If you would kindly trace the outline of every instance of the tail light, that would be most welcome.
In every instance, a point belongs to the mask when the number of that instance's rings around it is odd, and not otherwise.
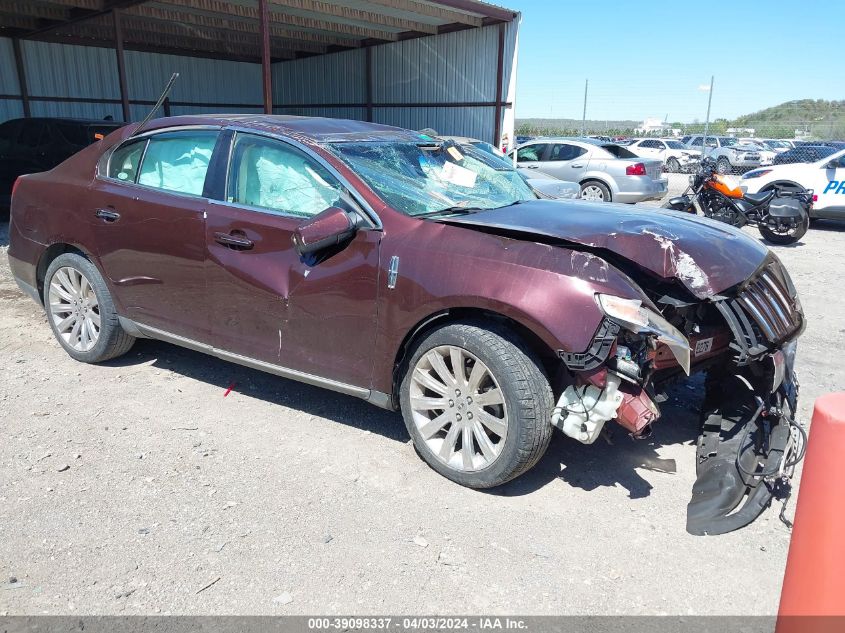
[[[817,194],[813,194],[812,198],[812,202],[814,202],[814,203],[818,201],[818,196]]]
[[[644,163],[637,163],[626,167],[626,175],[631,176],[642,176],[646,175],[646,169]]]

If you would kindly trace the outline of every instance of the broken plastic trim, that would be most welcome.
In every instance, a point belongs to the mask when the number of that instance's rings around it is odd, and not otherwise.
[[[570,371],[582,371],[594,369],[606,361],[621,326],[608,318],[604,318],[601,323],[587,351],[578,353],[568,352],[558,349],[558,355]]]
[[[643,307],[640,300],[626,299],[610,295],[596,294],[597,303],[604,314],[632,332],[639,333],[650,333],[656,335],[658,340],[668,346],[681,367],[689,376],[691,362],[689,341],[681,332],[660,315],[647,308]]]

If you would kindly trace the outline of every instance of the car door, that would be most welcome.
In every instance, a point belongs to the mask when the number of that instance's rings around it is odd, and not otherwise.
[[[552,144],[545,161],[539,162],[539,170],[561,180],[575,182],[579,182],[588,164],[587,149],[570,143],[557,142]]]
[[[373,228],[360,229],[349,242],[324,260],[304,259],[295,251],[291,237],[298,226],[330,206],[341,206],[354,212],[355,207],[347,190],[325,164],[306,151],[280,139],[239,132],[234,135],[225,191],[209,206],[206,235],[208,257],[207,280],[212,335],[215,347],[242,357],[358,387],[370,387],[376,327],[376,303],[381,232]]]
[[[815,182],[809,185],[819,197],[815,205],[822,217],[845,218],[845,154],[838,154],[824,159],[816,170]],[[816,167],[812,165],[807,167]]]
[[[517,167],[530,170],[538,170],[546,157],[550,146],[546,143],[530,143],[520,147],[516,150],[517,154]]]
[[[206,301],[205,278],[205,216],[209,201],[203,195],[210,159],[220,133],[218,128],[188,128],[153,134],[125,142],[109,155],[92,187],[96,205],[89,210],[93,224],[97,255],[112,287],[122,315],[148,327],[193,340],[208,341],[209,323]]]

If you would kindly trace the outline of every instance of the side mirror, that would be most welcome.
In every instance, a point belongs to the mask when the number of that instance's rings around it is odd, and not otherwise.
[[[298,226],[293,232],[292,239],[296,250],[301,257],[327,248],[341,244],[354,236],[358,229],[358,216],[338,207],[330,207]]]
[[[835,159],[830,161],[825,165],[826,169],[837,169],[841,167],[842,167],[841,160],[837,159]]]

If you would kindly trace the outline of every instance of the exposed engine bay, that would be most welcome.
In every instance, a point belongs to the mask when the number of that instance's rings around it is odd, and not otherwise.
[[[696,459],[697,478],[688,507],[687,530],[696,535],[730,532],[753,521],[770,503],[774,496],[788,496],[790,474],[803,455],[806,435],[795,419],[799,386],[793,368],[797,337],[805,327],[801,307],[790,278],[777,259],[769,258],[752,278],[727,292],[704,300],[648,292],[659,312],[641,306],[642,302],[598,295],[597,300],[605,317],[586,354],[558,353],[569,371],[552,417],[552,424],[581,443],[591,444],[601,435],[608,421],[614,420],[636,439],[648,437],[661,414],[659,404],[666,399],[664,388],[674,379],[704,371],[706,375]]]

